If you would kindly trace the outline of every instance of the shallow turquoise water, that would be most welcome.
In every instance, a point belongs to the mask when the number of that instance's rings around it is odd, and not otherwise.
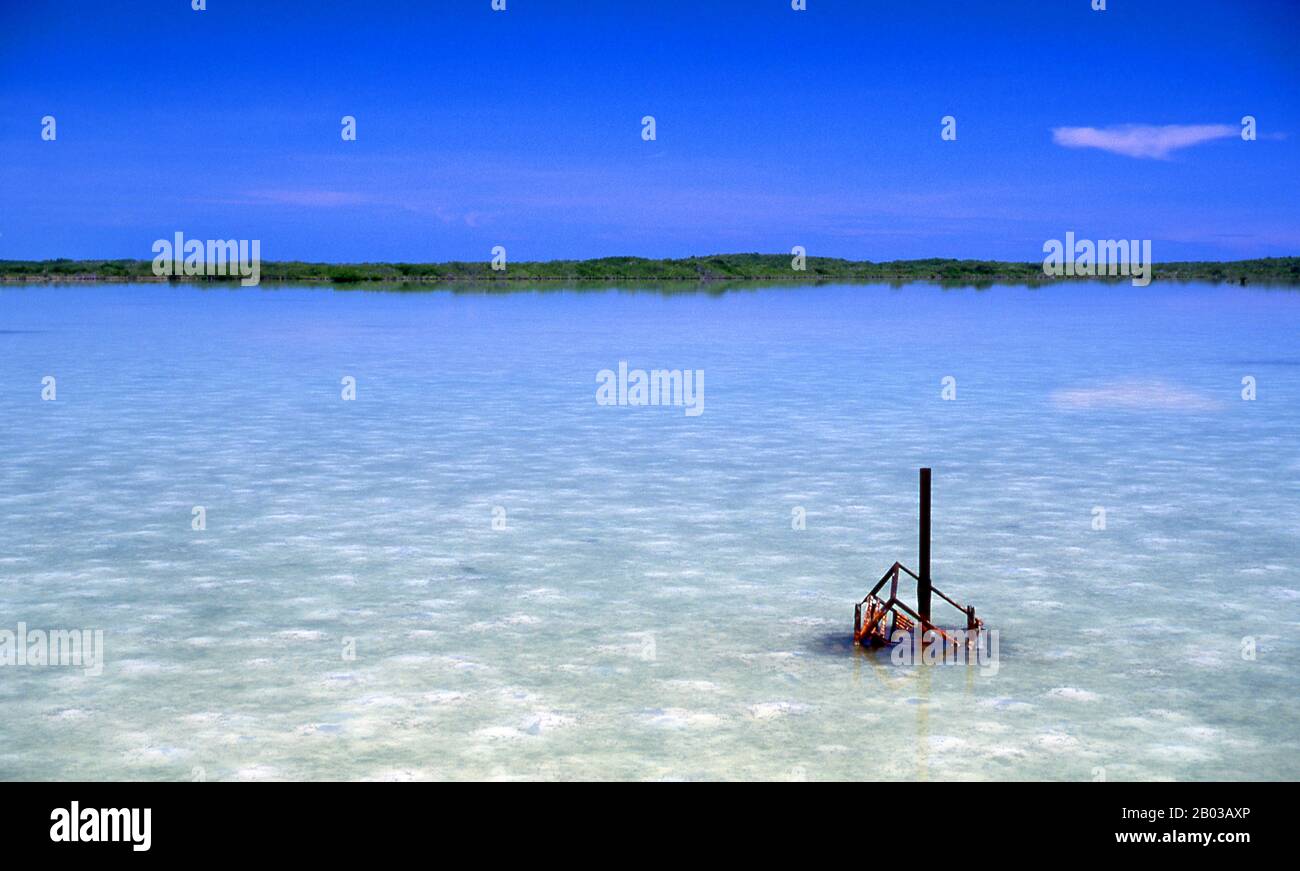
[[[128,286],[0,288],[0,627],[103,628],[108,662],[98,677],[70,667],[0,666],[0,778],[842,778],[1263,779],[1300,777],[1300,450],[1300,292],[1161,284],[962,289],[824,286],[678,295],[618,292],[474,294]],[[901,667],[848,646],[853,604],[895,559],[916,564],[916,467],[934,466],[934,578],[1000,631],[999,667]],[[705,410],[597,406],[595,374],[624,360],[634,367],[704,369]],[[57,399],[41,401],[43,376],[57,377]],[[340,399],[342,377],[356,377],[357,400]],[[206,508],[207,530],[191,530],[192,507]],[[1256,378],[1258,399],[1242,400],[1242,377]],[[956,400],[940,399],[943,377],[956,378]],[[806,509],[807,529],[791,529],[793,508]]]

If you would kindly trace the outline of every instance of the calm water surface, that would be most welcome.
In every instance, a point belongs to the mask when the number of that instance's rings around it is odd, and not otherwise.
[[[100,676],[69,667],[0,666],[0,778],[837,778],[1300,779],[1300,292],[1198,285],[1063,285],[1048,289],[827,286],[677,295],[617,292],[482,294],[342,292],[313,288],[207,290],[150,286],[0,288],[0,628],[102,628],[108,657]],[[1000,631],[999,667],[902,667],[849,646],[853,604],[894,560],[916,563],[916,467],[934,466],[934,579]],[[619,365],[705,370],[705,412],[596,405],[596,372]],[[56,376],[57,399],[41,401],[45,375]],[[340,399],[344,376],[356,378],[356,401]],[[1243,377],[1255,378],[1258,399],[1242,400]],[[206,530],[190,528],[194,506],[206,509]],[[956,399],[940,399],[944,377],[955,378]],[[806,530],[791,528],[795,508],[806,510]]]

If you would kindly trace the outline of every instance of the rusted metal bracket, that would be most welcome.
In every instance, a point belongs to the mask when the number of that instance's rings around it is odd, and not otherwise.
[[[879,646],[890,643],[898,631],[914,632],[918,626],[924,641],[937,638],[945,643],[974,645],[980,631],[984,629],[984,623],[975,616],[975,606],[961,604],[932,585],[930,574],[930,495],[931,469],[922,467],[920,477],[921,517],[919,546],[921,569],[919,574],[896,561],[861,601],[855,604],[854,645]],[[963,614],[965,624],[965,637],[960,640],[934,623],[931,612],[932,593]],[[903,572],[917,582],[917,608],[913,609],[898,598],[900,577]],[[891,585],[888,599],[881,599],[879,594],[887,582]],[[887,616],[892,618],[891,626],[886,633],[885,620]]]

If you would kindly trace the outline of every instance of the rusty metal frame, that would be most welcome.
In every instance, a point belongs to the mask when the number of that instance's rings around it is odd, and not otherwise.
[[[902,627],[908,629],[920,626],[923,633],[933,632],[946,643],[956,644],[960,642],[898,598],[898,588],[901,574],[905,573],[919,582],[918,574],[896,561],[862,600],[855,604],[854,643],[861,645],[879,646],[888,643],[899,625],[900,618],[911,626]],[[932,592],[966,617],[966,631],[980,632],[984,627],[983,621],[975,617],[974,606],[963,605],[932,585]],[[889,597],[882,600],[878,595],[887,582],[891,583]],[[892,616],[893,623],[887,634],[884,628],[884,617]],[[975,644],[974,639],[967,637],[965,641],[967,645]],[[865,624],[863,606],[867,606]]]
[[[974,645],[985,624],[975,616],[975,607],[963,605],[933,586],[930,572],[931,468],[921,468],[919,479],[920,517],[918,550],[920,562],[920,574],[895,561],[863,599],[855,604],[854,644],[876,646],[890,643],[898,630],[914,631],[919,625],[923,643],[935,634],[946,644],[959,644],[958,640],[931,621],[931,593],[962,613],[966,622],[966,645]],[[899,585],[902,572],[916,581],[917,606],[915,610],[899,599]],[[887,582],[891,584],[888,600],[881,599],[879,594]],[[892,619],[887,633],[884,622],[887,615]],[[863,605],[867,606],[864,623]]]

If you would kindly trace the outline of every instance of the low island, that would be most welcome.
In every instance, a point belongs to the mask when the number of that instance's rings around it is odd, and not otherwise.
[[[505,288],[516,282],[703,282],[770,281],[809,283],[833,281],[891,283],[922,281],[979,286],[997,283],[1038,284],[1080,279],[1045,276],[1042,263],[931,258],[917,260],[871,261],[807,256],[803,270],[793,269],[791,255],[746,253],[667,259],[612,257],[583,260],[520,261],[495,270],[489,260],[432,263],[376,262],[336,264],[293,261],[265,261],[260,264],[261,282],[415,284],[475,282]],[[237,281],[239,276],[156,276],[150,260],[55,259],[51,260],[0,260],[0,281],[14,283],[89,281]],[[1277,284],[1300,283],[1300,256],[1227,261],[1164,262],[1154,264],[1153,277],[1158,280]],[[1103,275],[1100,280],[1119,280]]]

